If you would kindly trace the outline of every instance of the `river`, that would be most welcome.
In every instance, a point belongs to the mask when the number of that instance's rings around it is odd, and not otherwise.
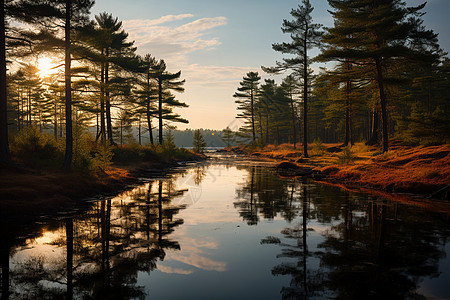
[[[449,214],[426,207],[339,188],[300,178],[281,178],[267,164],[218,156],[205,163],[181,166],[159,178],[142,178],[139,184],[112,198],[91,199],[90,204],[26,226],[16,224],[10,220],[1,222],[1,299],[283,299],[424,299],[450,299],[450,229]]]

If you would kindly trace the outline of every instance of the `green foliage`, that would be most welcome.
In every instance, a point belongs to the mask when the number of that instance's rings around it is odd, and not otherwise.
[[[62,158],[62,153],[58,147],[58,145],[52,135],[45,133],[41,133],[37,127],[30,126],[23,129],[15,136],[11,139],[11,154],[25,164],[36,167],[46,164],[55,165],[57,160]]]
[[[339,156],[338,154],[338,164],[345,165],[347,165],[353,162],[356,158],[351,150],[351,148],[349,147],[344,147],[343,150]]]
[[[147,161],[152,159],[146,159],[146,151],[154,153],[148,148],[144,147],[137,144],[132,144],[127,146],[117,147],[113,147],[112,150],[114,154],[111,160],[115,163],[123,164],[130,163],[134,163],[142,161]]]
[[[177,147],[174,141],[174,136],[171,130],[168,130],[166,133],[162,147],[162,150],[165,152],[169,152],[167,153],[174,152],[177,148]]]
[[[204,153],[205,148],[207,145],[199,129],[198,129],[196,130],[195,130],[194,134],[193,149],[195,153]]]
[[[320,139],[321,138],[316,138],[313,143],[312,150],[312,155],[318,156],[322,156],[324,153],[326,149],[326,147],[325,147]]]
[[[114,147],[110,144],[109,140],[106,140],[99,143],[97,148],[97,152],[93,160],[93,164],[94,166],[98,166],[100,168],[105,172],[112,163],[112,160],[115,154],[113,150],[114,150]]]
[[[86,129],[79,125],[73,127],[73,157],[72,166],[74,170],[81,171],[88,171],[92,166],[92,160],[91,151],[94,141],[92,136]]]
[[[433,145],[442,144],[450,142],[450,115],[439,107],[437,107],[430,115],[420,103],[415,103],[412,107],[410,117],[405,117],[398,121],[398,129],[397,137],[398,137],[408,144],[415,145]]]
[[[223,131],[221,139],[225,143],[227,147],[230,147],[233,142],[234,144],[235,139],[233,131],[228,127],[226,127]]]
[[[250,72],[243,77],[243,81],[239,82],[240,86],[233,96],[238,99],[234,101],[238,105],[237,109],[241,111],[237,116],[237,118],[241,118],[245,120],[245,126],[241,127],[239,131],[247,132],[251,132],[252,141],[254,144],[256,140],[255,115],[255,104],[257,91],[259,87],[259,81],[261,78],[257,72]]]

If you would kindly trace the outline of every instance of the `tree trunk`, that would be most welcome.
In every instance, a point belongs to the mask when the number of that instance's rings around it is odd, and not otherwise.
[[[139,145],[142,145],[141,140],[141,114],[139,114],[138,127],[138,137]]]
[[[351,122],[351,105],[350,96],[352,88],[351,84],[351,80],[346,79],[346,94],[345,115],[345,137],[344,146],[353,145],[352,133]],[[345,63],[348,71],[351,70],[351,65],[347,58]]]
[[[58,112],[57,107],[57,100],[55,97],[54,108],[54,136],[56,141],[58,138],[58,127],[57,110]]]
[[[70,32],[71,12],[71,8],[72,0],[66,0],[65,3],[66,8],[65,33],[65,106],[66,128],[66,143],[65,156],[63,166],[63,170],[69,171],[71,169],[72,159],[73,154],[72,151],[73,147],[72,124],[72,112],[71,89],[71,43]]]
[[[379,119],[378,115],[378,111],[376,107],[376,105],[374,105],[372,113],[372,120],[371,125],[370,136],[367,142],[366,141],[366,145],[370,145],[368,146],[374,145],[378,143],[378,136],[379,124],[378,119]]]
[[[99,104],[97,104],[96,109],[96,140],[97,142],[100,136],[100,128],[99,113],[100,115],[99,108]]]
[[[151,120],[150,107],[150,103],[147,103],[147,113],[146,111],[147,118],[147,122],[149,133],[149,140],[151,145],[155,144],[154,143],[152,128]]]
[[[296,149],[296,120],[295,116],[294,103],[292,93],[290,93],[290,101],[292,116],[292,131],[293,129],[292,136],[292,140],[294,149]]]
[[[267,107],[266,110],[266,144],[268,145],[270,143],[269,138],[270,138],[269,135],[269,112]]]
[[[21,127],[21,93],[19,89],[17,93],[18,97],[17,98],[17,130],[20,131]]]
[[[28,114],[27,116],[28,126],[29,126],[33,125],[31,123],[31,92],[30,88],[28,88],[27,101],[27,110]]]
[[[147,94],[147,119],[149,134],[149,139],[151,145],[153,145],[154,144],[152,128],[151,122],[150,105],[150,67],[147,72]]]
[[[260,113],[258,108],[259,123],[260,135],[260,140],[261,144],[263,143],[264,139],[262,123],[263,122],[262,117],[261,111]]]
[[[303,92],[303,126],[303,147],[304,157],[308,158],[308,149],[307,151],[308,143],[307,124],[307,120],[308,88],[308,69],[307,44],[307,40],[306,42],[307,34],[306,35],[305,33],[305,38],[303,46],[304,47],[303,60],[304,65],[303,68],[303,77],[304,81]],[[308,32],[308,29],[306,29],[306,33]]]
[[[347,147],[350,143],[350,114],[349,105],[348,94],[347,97],[345,107],[345,133],[344,146]]]
[[[158,81],[158,108],[159,126],[159,144],[162,145],[163,143],[163,128],[162,109],[162,83],[160,78]]]
[[[120,120],[120,143],[122,149],[123,146],[123,122],[124,121]]]
[[[277,123],[276,127],[277,133],[277,144],[280,145],[281,143],[280,133],[279,129],[279,125]]]
[[[388,126],[387,119],[388,121],[387,114],[386,99],[385,95],[384,90],[383,76],[381,63],[380,59],[376,59],[377,77],[378,84],[379,88],[380,98],[381,111],[382,125],[382,149],[383,153],[388,151]]]
[[[115,145],[113,138],[112,124],[111,111],[110,95],[109,86],[109,63],[110,62],[106,61],[105,66],[105,83],[106,91],[105,89],[106,103],[106,120],[107,132],[107,136],[110,141],[111,145]],[[107,58],[108,58],[109,54],[109,52],[108,48],[107,48],[105,53]]]
[[[100,91],[100,127],[101,141],[104,142],[106,141],[106,133],[105,112],[105,66],[103,61],[101,64],[101,77],[100,82],[101,80]],[[104,49],[102,47],[101,54],[103,58],[104,53]]]
[[[254,103],[253,86],[251,89],[251,114],[252,132],[252,139],[254,145],[256,140],[255,126],[254,109]]]

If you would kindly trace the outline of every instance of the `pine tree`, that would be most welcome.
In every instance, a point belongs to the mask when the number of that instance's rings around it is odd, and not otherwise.
[[[157,85],[158,97],[158,107],[157,107],[159,123],[159,144],[163,145],[163,124],[164,114],[166,119],[176,121],[187,123],[187,120],[182,119],[177,115],[171,114],[171,109],[163,111],[163,103],[168,107],[187,107],[187,105],[183,103],[176,100],[174,96],[169,91],[185,92],[183,86],[186,80],[179,80],[181,76],[181,71],[175,73],[171,73],[166,70],[166,65],[163,59],[156,63],[156,59],[151,66],[152,74],[152,78],[156,81]]]
[[[232,130],[228,127],[226,127],[223,131],[222,136],[221,138],[223,142],[228,146],[226,147],[230,147],[231,145],[234,141],[234,134]]]
[[[126,42],[128,35],[122,28],[122,22],[115,18],[110,14],[104,12],[95,16],[95,18],[97,25],[93,42],[100,51],[101,63],[101,87],[103,88],[101,91],[101,98],[104,102],[104,113],[106,117],[106,128],[102,127],[102,131],[106,129],[107,137],[110,141],[112,145],[114,145],[112,124],[111,107],[111,99],[112,83],[110,82],[111,64],[124,68],[129,62],[126,58],[130,58],[129,54],[134,52],[136,49],[132,47],[134,42]]]
[[[16,1],[0,0],[0,89],[0,163],[11,163],[11,158],[9,149],[8,130],[8,116],[7,109],[8,105],[7,78],[7,61],[6,52],[7,48],[14,48],[15,52],[19,52],[19,47],[25,45],[30,46],[31,42],[25,38],[21,36],[22,30],[15,28],[12,30],[11,21],[18,20],[30,24],[36,24],[49,18],[53,18],[55,11],[53,8],[54,2],[49,3],[43,0],[26,0]]]
[[[294,74],[302,79],[303,83],[303,148],[304,156],[308,157],[307,145],[308,141],[308,124],[307,120],[308,110],[308,95],[310,91],[311,78],[310,77],[311,72],[309,68],[311,61],[307,51],[318,46],[323,33],[320,31],[321,25],[313,22],[311,15],[313,8],[308,0],[302,0],[302,6],[299,5],[297,9],[292,9],[291,14],[295,19],[291,21],[283,20],[282,32],[290,34],[291,42],[285,42],[280,44],[276,43],[272,45],[273,50],[287,54],[294,55],[294,57],[284,58],[282,62],[277,62],[275,67],[261,67],[266,72],[276,74],[291,69]]]
[[[292,141],[294,149],[296,148],[297,134],[297,112],[296,108],[297,104],[295,97],[296,94],[299,94],[299,89],[298,82],[292,74],[283,79],[281,86],[281,87],[285,92],[289,100],[290,110],[291,121],[292,131]]]
[[[10,163],[11,160],[9,148],[8,133],[8,127],[7,104],[7,78],[6,55],[6,43],[5,10],[5,0],[0,0],[0,9],[2,10],[0,13],[0,163]]]
[[[205,148],[207,145],[202,134],[201,133],[199,129],[198,129],[194,131],[193,142],[193,149],[195,153],[204,153]]]
[[[258,89],[259,81],[261,78],[257,72],[250,72],[243,77],[243,81],[240,82],[240,87],[237,88],[238,91],[232,96],[239,99],[235,101],[238,105],[237,109],[242,111],[238,116],[238,118],[242,118],[247,120],[251,127],[252,139],[253,144],[255,144],[256,140],[255,118],[256,114],[255,105],[255,100]]]
[[[372,80],[376,82],[378,86],[382,123],[382,152],[388,151],[388,108],[386,88],[386,71],[392,59],[405,58],[411,60],[432,60],[436,58],[431,49],[435,47],[438,36],[431,31],[426,31],[422,25],[420,11],[426,4],[411,8],[405,7],[405,3],[398,0],[379,0],[375,1],[355,0],[328,0],[334,10],[332,14],[335,19],[334,27],[328,29],[328,33],[324,37],[324,41],[328,45],[319,58],[323,60],[337,60],[341,62],[347,61],[351,63],[366,66],[366,74],[373,72]],[[421,50],[414,46],[422,43]]]

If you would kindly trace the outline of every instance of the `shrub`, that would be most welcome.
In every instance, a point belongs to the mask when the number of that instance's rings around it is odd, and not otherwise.
[[[319,138],[318,138],[313,141],[312,151],[311,149],[312,155],[318,156],[322,156],[324,153],[326,149],[322,142]]]
[[[129,146],[116,147],[112,147],[113,156],[112,160],[115,162],[120,163],[130,163],[142,161],[144,158],[145,154],[142,146],[133,144]]]
[[[114,147],[112,146],[108,140],[100,142],[97,148],[97,152],[93,160],[93,166],[101,168],[105,172],[112,163],[112,159],[114,155],[113,151]]]
[[[94,140],[91,134],[83,127],[78,125],[73,127],[73,157],[72,166],[74,170],[81,171],[89,171],[92,167],[92,160],[93,158],[91,154],[92,146],[90,146],[94,144]]]
[[[165,138],[163,142],[162,148],[163,152],[174,152],[177,148],[177,147],[174,141],[174,136],[171,130],[167,131]]]
[[[22,162],[34,167],[45,165],[57,165],[62,158],[63,153],[58,149],[58,145],[53,136],[49,134],[40,132],[38,128],[31,126],[23,129],[11,139],[11,151],[12,155]]]
[[[356,158],[352,152],[350,147],[344,147],[343,150],[339,156],[338,154],[338,164],[345,165],[347,165],[353,162]]]

